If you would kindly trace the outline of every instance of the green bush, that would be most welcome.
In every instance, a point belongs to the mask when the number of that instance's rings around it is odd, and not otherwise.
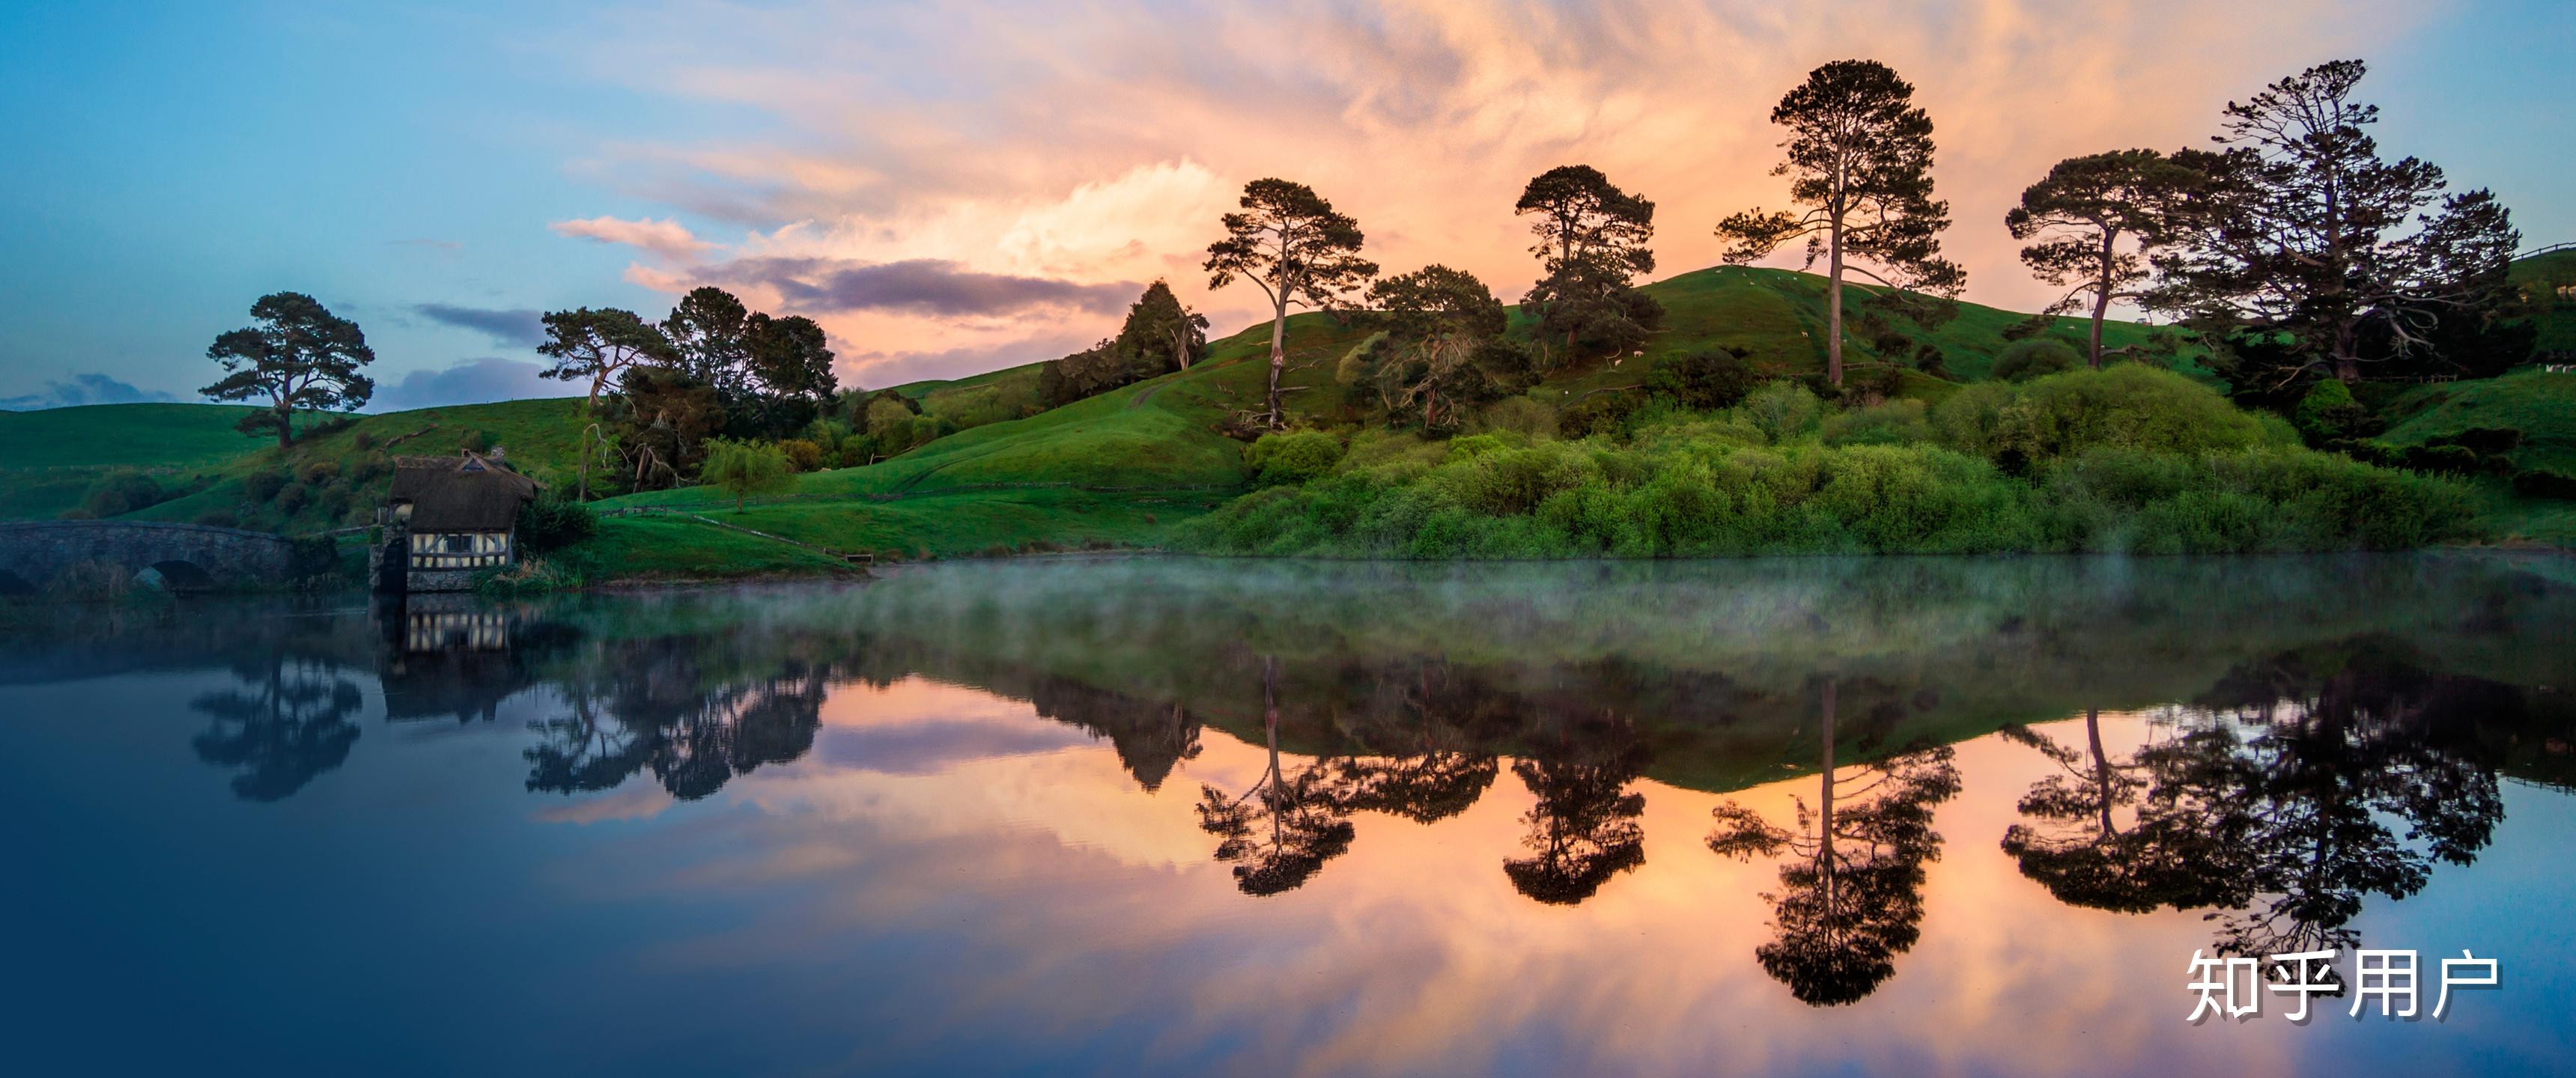
[[[2329,378],[2320,381],[2301,398],[2292,417],[2295,428],[2312,446],[2323,446],[2338,440],[2366,437],[2379,432],[2369,410],[2357,401],[2343,381]]]
[[[518,543],[529,554],[545,554],[570,546],[594,535],[597,529],[597,515],[585,504],[550,495],[522,504],[517,523]]]
[[[2100,370],[2080,370],[2038,378],[2011,389],[2010,401],[1997,408],[1981,435],[1991,457],[2015,451],[2034,463],[2055,460],[2105,445],[2193,455],[2250,448],[2267,443],[2264,427],[2250,414],[2235,407],[2216,391],[2178,374],[2133,363]],[[1995,402],[1991,394],[1961,391],[1942,403],[1940,411],[1974,412]],[[1964,414],[1935,424],[1944,431],[1977,432],[1987,420],[1982,414]]]
[[[1257,485],[1268,486],[1302,483],[1329,472],[1345,453],[1340,439],[1317,430],[1265,434],[1246,448],[1245,455]]]
[[[2513,489],[2524,496],[2558,499],[2576,500],[2576,478],[2553,470],[2536,468],[2517,472],[2512,478]]]
[[[1776,382],[1761,387],[1748,395],[1736,411],[1771,442],[1779,445],[1814,430],[1822,411],[1822,402],[1807,387],[1793,382]]]
[[[1469,433],[1512,432],[1531,439],[1555,433],[1559,430],[1559,418],[1556,410],[1545,403],[1527,396],[1513,396],[1486,405],[1468,425]]]
[[[290,483],[278,491],[272,503],[279,512],[291,516],[301,511],[311,500],[311,488],[299,483]]]
[[[1714,349],[1656,359],[1644,382],[1647,391],[1690,408],[1708,410],[1734,407],[1761,385],[1764,376],[1746,359],[1748,353],[1739,349]]]
[[[175,497],[178,492],[166,490],[150,476],[131,470],[119,470],[101,478],[86,493],[80,507],[91,518],[109,518],[144,508]]]
[[[245,497],[252,503],[263,504],[273,501],[291,482],[291,477],[282,470],[264,470],[246,475],[241,482]]]
[[[1923,401],[1901,399],[1839,413],[1824,420],[1821,428],[1822,440],[1829,445],[1904,445],[1929,443],[1934,440]]]
[[[336,461],[328,460],[313,460],[296,467],[294,474],[296,479],[307,486],[316,487],[327,486],[341,475],[340,465]]]
[[[2084,358],[2076,349],[2058,340],[2042,337],[2032,337],[2008,344],[1997,356],[1988,371],[1992,379],[2009,382],[2023,382],[2047,375],[2070,371],[2084,366]]]

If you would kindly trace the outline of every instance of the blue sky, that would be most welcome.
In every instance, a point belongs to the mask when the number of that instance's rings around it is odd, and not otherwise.
[[[1959,221],[1948,242],[1971,271],[1970,299],[2024,308],[2040,301],[1996,222],[2005,201],[2056,157],[2124,145],[2175,145],[2213,129],[2217,105],[2309,63],[2346,54],[2369,59],[2383,147],[2441,163],[2457,185],[2495,187],[2533,246],[2576,238],[2570,175],[2576,91],[2562,54],[2576,34],[2576,4],[2244,4],[2086,5],[2076,17],[2039,3],[1753,5],[1328,3],[1290,13],[1240,5],[951,3],[901,6],[681,3],[623,9],[526,0],[505,4],[13,4],[0,12],[0,281],[20,314],[0,342],[0,399],[20,407],[133,392],[189,399],[215,375],[202,350],[268,290],[305,290],[364,326],[378,353],[379,408],[537,392],[526,313],[585,304],[660,313],[690,283],[725,282],[758,305],[812,314],[832,330],[845,377],[871,386],[1053,357],[1114,328],[1115,307],[1087,299],[1166,275],[1227,332],[1253,317],[1249,296],[1208,292],[1194,265],[1231,190],[1273,171],[1309,180],[1361,219],[1391,270],[1434,259],[1467,266],[1515,296],[1528,272],[1509,192],[1546,165],[1588,159],[1662,203],[1660,245],[1667,273],[1707,262],[1715,216],[1773,192],[1768,104],[1812,64],[1850,54],[1885,58],[1918,84],[1942,131],[1941,182]]]

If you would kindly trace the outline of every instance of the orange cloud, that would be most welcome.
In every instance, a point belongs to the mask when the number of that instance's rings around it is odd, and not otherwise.
[[[563,236],[638,247],[669,259],[688,259],[717,245],[697,239],[685,226],[673,219],[628,221],[608,216],[550,223],[549,230]]]
[[[2052,297],[2022,271],[2000,219],[2020,190],[2063,156],[2129,146],[2178,147],[2207,135],[2223,102],[2325,57],[2363,54],[2426,17],[2402,4],[2116,2],[2088,5],[2078,17],[2032,0],[1672,5],[1630,0],[1575,6],[1391,0],[1296,7],[966,4],[886,12],[790,7],[675,15],[630,26],[615,55],[686,55],[645,89],[766,110],[786,133],[769,145],[622,147],[661,170],[651,196],[784,222],[755,230],[741,253],[882,263],[935,258],[979,272],[1051,278],[1078,285],[1167,278],[1226,333],[1259,316],[1250,296],[1208,292],[1197,264],[1243,182],[1269,174],[1306,181],[1363,224],[1372,255],[1392,272],[1438,261],[1469,270],[1513,298],[1536,276],[1526,233],[1509,209],[1526,178],[1558,163],[1587,162],[1658,203],[1658,252],[1666,274],[1711,264],[1719,248],[1710,227],[1729,211],[1782,200],[1770,106],[1817,63],[1855,55],[1879,58],[1913,81],[1938,128],[1937,182],[1955,218],[1944,247],[1970,269],[1970,299],[2028,310]],[[821,318],[866,357],[846,365],[857,378],[932,353],[1003,360],[1012,342],[1098,338],[1115,328],[1115,314],[1049,311],[981,321],[867,311]]]

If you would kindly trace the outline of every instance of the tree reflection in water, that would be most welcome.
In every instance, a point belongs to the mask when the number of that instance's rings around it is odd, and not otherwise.
[[[1795,829],[1772,825],[1757,812],[1732,800],[1711,810],[1718,823],[1706,840],[1719,855],[1781,857],[1780,891],[1763,895],[1775,908],[1775,938],[1755,949],[1758,962],[1801,1001],[1816,1006],[1848,1005],[1869,995],[1894,972],[1894,957],[1909,949],[1919,936],[1925,863],[1938,858],[1941,837],[1931,829],[1932,807],[1956,795],[1961,785],[1952,750],[1946,746],[1911,748],[1856,767],[1838,766],[1835,755],[1836,685],[1828,680],[1822,687],[1821,753],[1818,803],[1797,799]]]
[[[2004,841],[2029,874],[2067,902],[2122,910],[2216,908],[2221,952],[2247,957],[2356,944],[2352,922],[2369,895],[2404,899],[2427,884],[2434,861],[2465,865],[2474,860],[2503,816],[2494,764],[2476,736],[2480,722],[2510,723],[2523,711],[2520,691],[2478,679],[2429,674],[2389,641],[2365,639],[2316,654],[2293,653],[2236,668],[2179,720],[2177,736],[2139,751],[2132,766],[2144,790],[2133,827],[2104,854],[2130,864],[2089,878],[2131,881],[2127,887],[2067,886],[2065,840],[2040,837],[2040,828],[2016,824]],[[2063,820],[2066,798],[2045,781],[2023,801],[2023,813],[2042,820]],[[2164,881],[2186,871],[2197,877],[2189,886]]]
[[[1574,906],[1590,898],[1613,876],[1644,864],[1642,829],[1637,821],[1644,811],[1644,795],[1626,790],[1643,772],[1649,759],[1631,724],[1619,717],[1607,715],[1545,739],[1531,757],[1514,762],[1512,770],[1538,799],[1521,820],[1529,829],[1522,843],[1533,855],[1504,861],[1504,871],[1519,893],[1543,903]]]
[[[1301,886],[1329,860],[1347,851],[1355,831],[1346,818],[1350,810],[1337,799],[1323,764],[1310,764],[1291,774],[1283,770],[1278,744],[1277,661],[1267,655],[1261,660],[1267,763],[1261,776],[1242,794],[1231,799],[1215,787],[1203,785],[1198,811],[1202,829],[1221,839],[1214,856],[1232,864],[1237,885],[1246,895],[1275,895]]]
[[[673,638],[602,646],[604,653],[588,656],[557,682],[564,713],[529,724],[542,739],[523,753],[530,766],[525,786],[534,791],[569,793],[609,789],[647,769],[672,796],[690,801],[716,793],[732,778],[766,764],[794,761],[812,747],[828,685],[828,668],[791,656],[754,663],[770,672],[748,676],[711,668],[721,656],[703,640]]]
[[[2023,874],[2069,905],[2123,912],[2145,912],[2163,906],[2183,908],[2220,902],[2241,874],[2230,869],[2230,858],[2241,852],[2230,847],[2214,805],[2196,800],[2161,799],[2144,812],[2138,806],[2157,770],[2175,759],[2159,747],[2123,760],[2104,751],[2099,708],[2086,710],[2084,748],[2068,748],[2025,727],[2007,727],[2001,736],[2036,749],[2062,770],[2035,783],[2017,808],[2033,822],[2012,824],[2001,843]]]
[[[275,802],[294,794],[319,775],[342,765],[360,732],[349,720],[364,702],[358,685],[338,674],[336,665],[315,659],[288,657],[283,650],[272,650],[263,660],[235,661],[231,668],[240,688],[200,695],[189,707],[212,717],[211,725],[190,742],[201,760],[219,766],[244,768],[229,784],[236,797],[255,802]]]

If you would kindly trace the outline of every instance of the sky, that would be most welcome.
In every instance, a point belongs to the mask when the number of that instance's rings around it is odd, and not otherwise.
[[[1914,84],[1936,127],[1936,192],[1952,204],[1944,251],[1969,269],[1967,299],[2030,310],[2054,297],[2022,269],[2000,220],[2021,189],[2065,156],[2136,146],[2170,149],[2206,140],[2224,103],[2325,59],[2364,58],[2384,151],[2439,163],[2457,188],[2495,189],[2532,247],[2576,239],[2576,78],[2564,62],[2576,5],[2546,2],[1871,0],[1652,2],[1011,3],[560,2],[63,4],[8,0],[0,19],[0,278],[15,317],[0,341],[0,408],[191,398],[220,374],[204,350],[265,292],[301,290],[362,325],[376,353],[374,411],[568,392],[537,377],[538,312],[581,306],[629,308],[657,320],[689,286],[721,284],[758,309],[811,316],[829,330],[842,382],[873,388],[1054,358],[1109,335],[1143,284],[1162,277],[1225,335],[1268,315],[1249,284],[1211,292],[1199,265],[1245,181],[1275,175],[1308,183],[1364,227],[1368,254],[1392,273],[1438,262],[1468,270],[1514,301],[1538,275],[1512,202],[1530,175],[1584,162],[1655,203],[1660,277],[1715,263],[1719,217],[1783,199],[1771,105],[1818,63],[1858,56],[1883,60]]]

